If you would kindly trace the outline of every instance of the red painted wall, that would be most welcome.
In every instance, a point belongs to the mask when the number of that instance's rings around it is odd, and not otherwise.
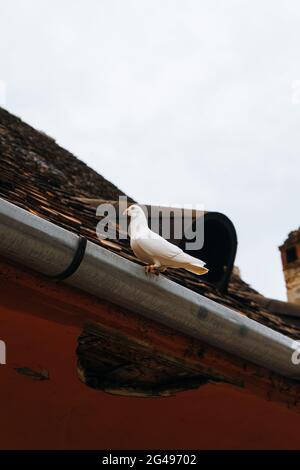
[[[52,303],[38,293],[2,280],[0,287],[0,338],[7,344],[7,365],[0,365],[0,404],[1,410],[0,449],[127,449],[144,448],[189,449],[300,449],[299,427],[300,415],[282,407],[240,392],[228,386],[207,385],[197,390],[181,393],[175,397],[154,399],[118,397],[90,389],[79,381],[77,376],[75,351],[82,324],[77,315],[66,311],[62,304]],[[28,367],[35,370],[48,369],[50,380],[36,381],[15,371],[16,367]]]

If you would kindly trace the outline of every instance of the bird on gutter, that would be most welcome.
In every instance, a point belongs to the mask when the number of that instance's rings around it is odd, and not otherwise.
[[[184,252],[183,250],[169,242],[159,235],[151,230],[148,226],[147,219],[142,208],[135,204],[127,208],[122,214],[130,216],[130,223],[129,230],[131,247],[136,257],[147,264],[145,268],[146,272],[158,274],[164,271],[168,268],[181,268],[198,275],[202,275],[208,272],[204,262]]]

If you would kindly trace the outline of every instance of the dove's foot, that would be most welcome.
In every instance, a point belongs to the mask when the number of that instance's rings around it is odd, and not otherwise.
[[[160,271],[160,267],[154,264],[155,265],[149,265],[145,266],[145,271],[147,274],[150,273],[157,275],[159,275]]]

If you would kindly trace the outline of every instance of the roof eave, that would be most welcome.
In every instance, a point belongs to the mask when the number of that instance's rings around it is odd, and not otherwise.
[[[111,252],[88,240],[85,254],[81,264],[76,272],[64,282],[88,293],[112,302],[194,338],[201,340],[251,362],[290,378],[300,378],[299,367],[291,362],[292,355],[296,348],[295,343],[292,339],[265,326],[228,307],[221,305],[162,276],[146,276],[142,267]],[[63,271],[72,260],[78,241],[78,236],[52,223],[26,211],[0,198],[1,254],[43,274],[50,275]]]

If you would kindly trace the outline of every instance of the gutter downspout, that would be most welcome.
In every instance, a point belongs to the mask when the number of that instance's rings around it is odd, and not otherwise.
[[[88,240],[83,259],[77,271],[63,282],[161,323],[189,336],[201,340],[251,362],[287,377],[300,379],[300,367],[292,363],[291,358],[297,347],[294,340],[263,325],[228,307],[221,305],[162,276],[146,276],[142,267]],[[45,275],[52,276],[64,270],[72,261],[78,242],[78,236],[11,203],[0,198],[0,227],[1,239],[0,254],[20,263]]]

